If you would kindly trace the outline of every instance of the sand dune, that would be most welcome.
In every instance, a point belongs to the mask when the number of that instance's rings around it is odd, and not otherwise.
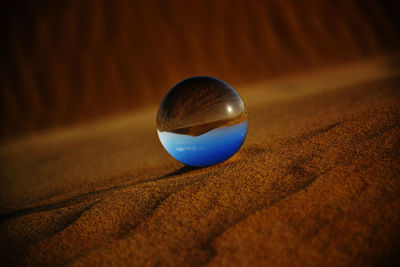
[[[156,107],[144,109],[123,117],[28,137],[1,145],[0,152],[2,165],[0,221],[2,262],[36,265],[151,265],[215,266],[286,265],[371,266],[399,262],[400,218],[399,145],[400,139],[400,71],[390,59],[381,58],[372,60],[310,72],[262,83],[250,84],[241,91],[249,113],[249,131],[247,139],[239,153],[226,163],[206,168],[190,168],[177,163],[163,149],[157,139],[154,122]],[[327,76],[337,81],[325,87]]]
[[[7,139],[44,129],[81,122],[134,110],[145,106],[158,104],[168,89],[181,80],[196,75],[209,75],[225,80],[235,88],[240,85],[301,70],[318,68],[322,66],[351,61],[399,49],[398,1],[321,1],[317,0],[291,1],[270,0],[266,1],[172,1],[167,4],[163,1],[70,1],[27,1],[19,2],[9,1],[1,10],[3,43],[1,42],[2,63],[0,67],[0,138]]]
[[[67,265],[82,266],[111,265],[134,266],[354,266],[399,265],[400,237],[400,147],[400,83],[398,1],[278,1],[116,1],[28,1],[10,1],[0,9],[1,51],[0,82],[0,262],[4,265]],[[159,143],[155,122],[157,107],[167,90],[181,80],[196,75],[209,75],[225,80],[241,94],[248,110],[249,126],[248,136],[241,150],[226,163],[206,168],[193,168],[183,165],[171,158]]]

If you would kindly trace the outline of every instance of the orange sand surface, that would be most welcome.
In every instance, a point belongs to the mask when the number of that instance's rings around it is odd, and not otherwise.
[[[70,128],[58,129],[14,140],[0,145],[0,240],[1,262],[9,263],[52,266],[60,264],[87,266],[118,264],[122,265],[229,266],[291,265],[366,266],[400,262],[400,69],[395,57],[382,57],[264,81],[234,86],[242,96],[248,110],[249,132],[243,147],[233,158],[222,164],[205,168],[193,168],[182,165],[169,156],[158,141],[155,124],[156,106],[138,110],[131,114]]]
[[[240,84],[269,79],[299,71],[313,70],[328,66],[356,61],[400,50],[399,0],[244,0],[240,1],[218,0],[175,0],[171,1],[149,0],[91,0],[47,1],[25,0],[21,1],[8,1],[0,10],[0,35],[4,41],[0,42],[0,127],[0,142],[42,130],[88,122],[108,115],[119,115],[160,103],[167,91],[181,80],[194,76],[212,76],[225,81],[235,88]]]

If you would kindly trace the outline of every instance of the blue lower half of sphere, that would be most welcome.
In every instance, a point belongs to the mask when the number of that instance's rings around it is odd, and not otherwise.
[[[207,166],[217,164],[227,160],[237,152],[243,143],[247,133],[248,124],[247,120],[241,123],[229,126],[218,128],[198,136],[192,136],[179,134],[168,132],[158,132],[159,137],[162,144],[169,154],[179,161],[187,165],[194,166]]]

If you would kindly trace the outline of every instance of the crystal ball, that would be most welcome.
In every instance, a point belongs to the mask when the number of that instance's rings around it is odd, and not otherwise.
[[[212,77],[200,76],[186,79],[175,85],[164,97],[159,107],[156,120],[158,136],[163,146],[170,155],[179,161],[187,165],[200,167],[217,164],[225,161],[234,155],[241,147],[245,139],[248,127],[247,112],[244,103],[238,93],[229,85],[223,81]]]

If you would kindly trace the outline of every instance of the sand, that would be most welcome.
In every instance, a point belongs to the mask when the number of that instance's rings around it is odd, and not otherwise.
[[[240,1],[216,0],[188,1],[128,0],[48,1],[26,0],[22,1],[7,1],[0,10],[0,35],[4,41],[0,45],[0,142],[40,130],[86,122],[104,116],[119,114],[160,103],[166,92],[178,82],[192,76],[212,76],[221,79],[236,88],[240,84],[268,79],[298,71],[310,70],[345,62],[351,62],[383,53],[400,51],[399,1],[395,0],[300,0],[244,0]]]
[[[288,76],[277,79],[244,84],[236,88],[243,97],[249,115],[249,132],[243,147],[234,157],[222,164],[204,168],[193,168],[182,165],[166,153],[157,138],[155,120],[157,105],[130,114],[69,128],[62,128],[3,143],[0,148],[1,169],[0,244],[1,262],[22,265],[52,265],[93,266],[99,265],[234,266],[315,266],[369,266],[399,263],[400,241],[400,71],[398,62],[391,55]]]

